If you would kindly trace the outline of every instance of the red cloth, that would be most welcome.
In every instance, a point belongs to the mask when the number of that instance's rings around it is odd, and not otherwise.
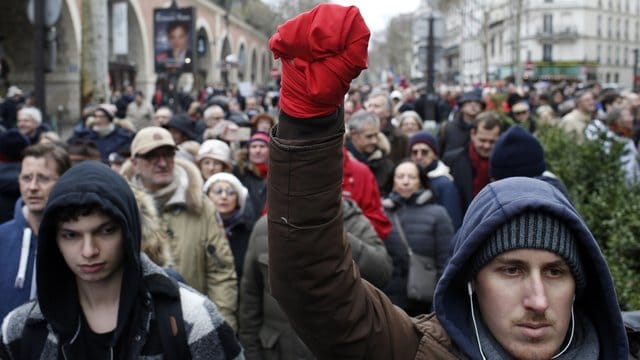
[[[303,13],[279,26],[277,32],[269,39],[269,46],[276,59],[282,58],[282,71],[280,101],[280,108],[289,115],[300,118],[304,118],[327,115],[333,112],[341,105],[352,80],[358,76],[362,70],[367,68],[367,49],[370,32],[356,6],[345,7],[334,4],[320,4],[310,11]]]
[[[268,175],[268,164],[264,163],[266,164],[253,164],[259,172],[260,176],[262,179],[266,180]]]
[[[355,201],[362,211],[364,215],[368,218],[380,238],[384,241],[392,229],[392,224],[384,213],[376,179],[368,166],[350,157],[348,151],[343,146],[343,165],[344,173],[342,187],[342,196]]]
[[[473,144],[469,144],[469,155],[471,163],[473,169],[472,190],[472,196],[475,197],[489,182],[489,171],[490,167],[489,162],[489,158],[482,158],[475,150]]]

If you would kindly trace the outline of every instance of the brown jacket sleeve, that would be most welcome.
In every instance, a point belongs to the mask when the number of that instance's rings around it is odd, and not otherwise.
[[[324,119],[291,119],[282,113],[280,124],[274,129],[270,145],[268,203],[270,275],[272,293],[289,317],[298,334],[320,359],[410,359],[415,358],[421,335],[411,318],[393,305],[383,293],[362,279],[352,259],[351,250],[344,234],[341,201],[343,122],[339,111]],[[316,128],[323,121],[324,127]]]

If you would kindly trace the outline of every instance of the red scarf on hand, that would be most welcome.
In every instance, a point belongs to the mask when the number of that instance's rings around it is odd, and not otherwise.
[[[469,155],[471,163],[473,169],[472,190],[472,197],[474,197],[481,191],[483,187],[489,183],[489,158],[482,158],[476,151],[472,143],[469,143]]]
[[[277,32],[269,39],[269,46],[276,59],[282,58],[282,72],[280,102],[281,109],[289,115],[300,118],[306,118],[327,115],[333,112],[343,103],[344,97],[350,86],[351,81],[359,75],[362,70],[367,68],[368,44],[370,32],[356,6],[345,7],[334,4],[320,4],[310,11],[303,13],[279,26]]]

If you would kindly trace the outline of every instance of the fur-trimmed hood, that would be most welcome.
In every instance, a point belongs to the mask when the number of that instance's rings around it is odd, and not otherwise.
[[[175,164],[174,175],[176,172],[177,168],[182,169],[186,175],[187,182],[185,196],[186,194],[185,203],[187,211],[198,213],[202,211],[205,194],[202,192],[203,182],[202,177],[199,170],[196,165],[189,161],[175,156]],[[135,183],[136,171],[131,161],[127,160],[123,165],[120,172],[131,184]]]

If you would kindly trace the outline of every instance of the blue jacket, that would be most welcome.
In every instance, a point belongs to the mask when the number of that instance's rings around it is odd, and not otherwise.
[[[15,203],[14,215],[14,219],[0,225],[0,269],[0,319],[4,318],[11,310],[24,303],[30,300],[37,243],[37,238],[32,232],[24,217],[22,212],[23,202],[21,198]],[[18,275],[22,249],[23,235],[27,230],[31,233],[27,256],[27,261],[23,281],[21,285],[16,284],[16,279]]]
[[[600,359],[626,359],[628,355],[627,340],[612,279],[605,260],[595,239],[578,213],[567,199],[556,187],[542,181],[529,178],[514,177],[489,184],[478,194],[467,211],[464,223],[454,237],[452,247],[452,255],[437,286],[434,298],[434,305],[437,318],[459,350],[473,358],[480,358],[478,348],[474,341],[475,335],[470,320],[469,296],[466,287],[468,266],[470,258],[491,233],[510,218],[527,210],[543,211],[561,219],[572,230],[581,250],[581,254],[585,267],[587,282],[586,288],[575,300],[576,308],[589,317],[597,332],[600,343]]]

